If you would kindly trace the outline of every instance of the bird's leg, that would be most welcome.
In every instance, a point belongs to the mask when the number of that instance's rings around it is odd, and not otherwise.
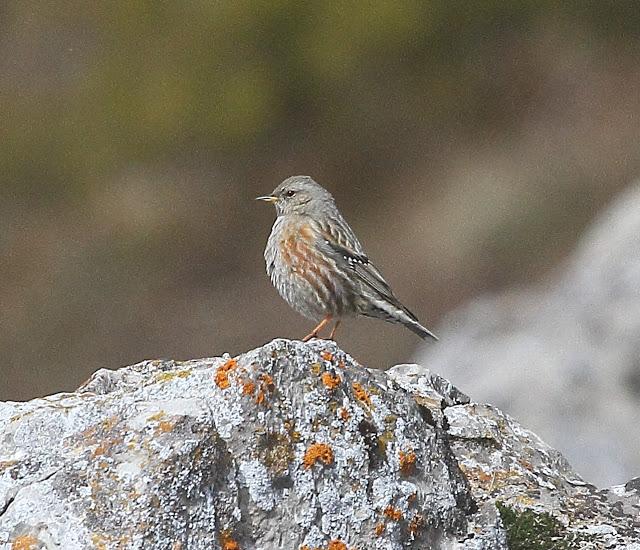
[[[307,341],[318,336],[318,333],[329,323],[331,319],[331,318],[330,314],[320,321],[320,322],[312,331],[311,333],[304,337],[302,341],[306,342]]]
[[[335,340],[335,334],[339,325],[340,325],[341,321],[342,320],[338,319],[335,324],[330,334],[329,339],[331,340]]]

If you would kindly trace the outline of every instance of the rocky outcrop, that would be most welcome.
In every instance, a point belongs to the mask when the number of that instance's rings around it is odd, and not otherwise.
[[[100,370],[76,392],[26,402],[0,404],[0,549],[61,548],[67,550],[90,548],[199,549],[379,549],[424,548],[494,550],[529,547],[527,540],[541,540],[560,548],[578,548],[589,542],[596,548],[640,548],[637,483],[602,491],[584,483],[559,454],[495,407],[473,403],[447,381],[416,365],[400,365],[385,373],[360,366],[332,342],[277,340],[244,355],[189,361],[148,361],[115,371]]]
[[[416,359],[462,387],[478,400],[490,402],[522,421],[565,454],[580,473],[591,482],[602,484],[618,483],[640,474],[640,183],[620,195],[585,234],[579,247],[560,276],[545,286],[478,298],[449,316],[436,332],[442,338],[438,346],[425,347]]]

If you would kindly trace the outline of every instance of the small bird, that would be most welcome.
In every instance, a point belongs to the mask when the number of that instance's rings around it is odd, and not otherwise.
[[[436,336],[420,324],[416,316],[400,303],[379,271],[369,260],[356,236],[339,211],[331,194],[309,176],[294,176],[285,180],[269,195],[255,198],[275,205],[277,214],[264,254],[267,273],[278,292],[291,307],[306,317],[319,323],[302,341],[317,337],[322,329],[333,320],[335,324],[329,336],[333,340],[342,317],[362,315],[402,324],[422,338],[437,340]]]

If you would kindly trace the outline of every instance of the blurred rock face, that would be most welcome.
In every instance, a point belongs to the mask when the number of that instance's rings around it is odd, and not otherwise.
[[[446,377],[481,401],[488,401],[514,415],[563,452],[586,479],[598,484],[622,482],[640,471],[640,186],[636,185],[620,197],[597,221],[587,233],[565,272],[556,282],[548,286],[477,299],[448,317],[439,332],[441,343],[419,353],[419,361]]]

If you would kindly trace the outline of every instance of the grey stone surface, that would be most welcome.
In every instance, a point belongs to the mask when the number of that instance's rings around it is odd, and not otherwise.
[[[636,481],[603,492],[584,483],[558,453],[496,408],[473,403],[446,380],[417,365],[399,365],[386,373],[362,368],[332,342],[278,340],[233,359],[227,356],[186,362],[149,361],[114,371],[100,370],[76,392],[25,402],[0,404],[0,543],[2,550],[111,548],[170,549],[392,549],[506,550],[506,533],[495,505],[496,499],[516,508],[551,512],[573,533],[585,533],[605,549],[640,542],[635,522],[639,504]]]
[[[579,472],[591,482],[601,485],[620,483],[640,474],[640,185],[636,184],[620,195],[584,235],[578,248],[561,273],[546,285],[478,298],[450,315],[437,330],[441,340],[437,346],[425,347],[415,361],[429,366],[480,401],[490,402],[518,419],[564,453]]]

